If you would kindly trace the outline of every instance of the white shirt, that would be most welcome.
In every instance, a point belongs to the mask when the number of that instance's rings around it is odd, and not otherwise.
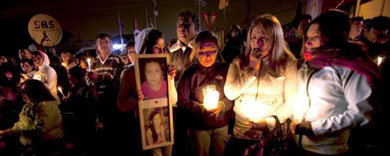
[[[340,67],[328,66],[314,73],[307,84],[309,75],[310,74],[309,69],[304,64],[298,72],[299,92],[298,96],[306,95],[310,98],[310,102],[305,98],[297,97],[296,99],[302,101],[298,101],[294,104],[298,105],[304,103],[308,105],[299,108],[304,109],[304,114],[294,113],[294,117],[298,118],[299,114],[305,121],[311,121],[311,125],[315,136],[311,137],[303,136],[302,143],[304,149],[313,152],[323,154],[342,154],[348,150],[348,146],[349,132],[351,128],[364,125],[369,122],[368,112],[372,111],[372,108],[368,102],[369,97],[371,96],[372,90],[366,79],[363,75],[358,74],[352,70],[344,67]],[[308,84],[307,93],[306,92],[306,85]]]

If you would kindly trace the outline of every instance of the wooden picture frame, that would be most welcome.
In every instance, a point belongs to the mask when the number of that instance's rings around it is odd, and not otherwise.
[[[135,64],[136,79],[137,89],[142,91],[145,97],[143,101],[139,101],[139,110],[142,144],[143,151],[145,150],[172,145],[174,144],[173,125],[173,120],[172,101],[170,98],[169,91],[175,88],[170,88],[172,81],[168,81],[169,78],[168,71],[169,54],[140,54],[136,55]],[[162,71],[161,78],[160,76],[159,69]],[[155,91],[156,87],[160,90]],[[159,64],[161,68],[157,68]]]

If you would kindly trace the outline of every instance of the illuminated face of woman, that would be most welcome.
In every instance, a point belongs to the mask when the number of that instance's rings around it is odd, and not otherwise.
[[[305,42],[305,47],[307,51],[312,51],[312,49],[317,48],[321,46],[321,33],[318,24],[312,24],[308,29],[308,30],[306,34],[307,38]]]
[[[261,26],[255,26],[252,30],[251,34],[250,35],[250,41],[251,51],[253,51],[256,49],[258,49],[263,57],[268,55],[270,51],[271,47],[271,44],[269,36],[259,27]]]
[[[42,66],[43,64],[43,60],[41,56],[39,55],[34,55],[33,57],[33,61],[36,67],[37,66]]]
[[[33,68],[29,63],[25,62],[24,61],[21,65],[23,71],[27,73],[30,73],[33,69]]]
[[[61,53],[61,60],[64,62],[68,62],[70,60],[69,56],[65,53]]]
[[[153,45],[152,50],[153,50],[153,54],[163,54],[164,52],[165,42],[163,38],[159,38],[156,42],[156,43],[157,44]]]

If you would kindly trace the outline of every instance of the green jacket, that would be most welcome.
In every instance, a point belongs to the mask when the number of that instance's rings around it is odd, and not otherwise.
[[[16,135],[20,136],[20,142],[24,145],[30,144],[32,140],[37,141],[42,141],[59,139],[63,137],[64,135],[62,124],[62,118],[60,110],[58,107],[59,101],[57,100],[55,101],[44,101],[39,103],[27,104],[24,105],[19,115],[19,121],[15,123],[13,127],[7,130],[6,129],[6,134],[12,135]]]

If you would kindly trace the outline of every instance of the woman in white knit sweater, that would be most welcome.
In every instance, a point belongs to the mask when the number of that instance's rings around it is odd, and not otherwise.
[[[241,58],[236,58],[230,65],[224,89],[226,97],[235,101],[234,109],[235,113],[235,123],[233,131],[233,137],[226,147],[225,155],[242,155],[245,151],[245,149],[261,140],[264,132],[274,129],[275,124],[275,120],[271,115],[276,115],[282,123],[291,115],[291,105],[295,98],[297,79],[297,63],[294,57],[287,47],[283,36],[283,32],[280,23],[277,18],[271,15],[260,15],[252,22],[247,34],[247,44],[245,52]]]

